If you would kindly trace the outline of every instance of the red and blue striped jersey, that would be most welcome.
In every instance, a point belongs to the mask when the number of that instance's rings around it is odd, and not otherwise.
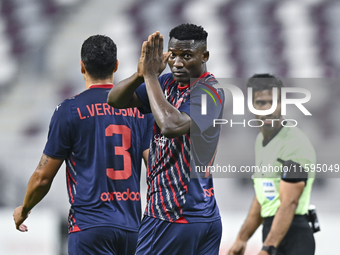
[[[64,158],[66,165],[66,177],[69,200],[71,206],[69,216],[69,233],[74,232],[97,226],[111,226],[137,232],[141,217],[140,180],[142,157],[143,151],[149,148],[154,120],[151,114],[144,115],[139,112],[137,108],[123,109],[115,109],[107,104],[107,97],[112,85],[95,85],[77,95],[66,100],[56,108],[50,123],[48,138],[44,151],[46,155],[57,158]]]
[[[153,137],[149,153],[147,177],[148,190],[147,195],[147,206],[145,211],[145,215],[172,222],[202,222],[213,221],[220,218],[218,207],[214,195],[212,178],[201,178],[192,171],[198,165],[208,166],[213,163],[220,133],[220,126],[213,128],[213,119],[222,118],[224,99],[224,94],[223,90],[213,87],[217,82],[213,75],[206,73],[201,76],[194,84],[180,87],[174,79],[172,74],[169,73],[158,78],[166,99],[169,102],[180,111],[184,112],[190,116],[192,120],[192,124],[190,129],[190,133],[175,138],[169,139],[162,134],[160,129],[155,122],[153,129]],[[206,100],[209,111],[207,115],[201,116],[201,96],[207,87],[219,96],[219,105],[215,105],[213,99],[209,98]],[[146,88],[144,83],[135,91],[138,97],[143,106],[140,110],[145,113],[151,112]]]

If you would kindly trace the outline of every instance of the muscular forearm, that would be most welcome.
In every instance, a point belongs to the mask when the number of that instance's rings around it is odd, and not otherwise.
[[[22,224],[28,216],[29,212],[35,205],[39,203],[42,199],[48,192],[50,188],[52,182],[63,161],[63,159],[52,158],[44,154],[43,154],[37,168],[31,177],[29,181],[24,200],[22,205],[16,208],[14,211],[13,217],[15,222],[16,228],[20,231],[24,232],[28,230],[26,225]]]
[[[261,206],[257,200],[257,198],[255,197],[252,204],[251,205],[247,218],[242,226],[242,227],[237,237],[240,240],[244,241],[248,241],[249,239],[254,233],[258,227],[262,224],[263,220],[261,216]]]
[[[22,205],[23,207],[23,212],[27,214],[35,205],[39,203],[48,192],[51,186],[52,181],[42,179],[38,170],[34,172],[29,181],[24,200]]]
[[[268,246],[272,245],[276,247],[278,246],[286,234],[290,226],[295,213],[296,207],[297,209],[297,204],[293,202],[292,203],[282,204],[280,205],[274,218],[273,221],[270,231],[264,243],[264,245]]]
[[[261,216],[261,208],[255,196],[247,217],[240,231],[237,238],[240,240],[244,241],[248,241],[249,239],[254,233],[257,229],[262,223],[263,222],[263,218]]]
[[[47,194],[49,190],[53,180],[61,165],[63,161],[63,159],[52,158],[44,154],[43,154],[39,163],[35,171],[32,175],[29,181],[26,192],[24,200],[22,205],[25,212],[29,212],[35,205],[41,201],[43,197]]]
[[[248,216],[242,227],[240,231],[239,230],[238,239],[239,239],[243,241],[248,241],[250,238],[261,224],[262,224],[263,220],[262,218],[258,216],[252,215],[253,216]]]
[[[160,128],[163,135],[170,138],[177,137],[184,134],[189,132],[190,128],[190,117],[187,115],[182,113],[168,102],[165,98],[158,81],[157,76],[153,75],[145,76],[145,82],[150,104],[150,107],[154,117],[157,124]]]
[[[231,248],[228,253],[228,255],[244,255],[247,243],[247,242],[256,230],[261,224],[263,220],[261,216],[261,207],[256,197],[255,197],[250,208],[248,215],[238,234],[237,238],[235,242]]]
[[[305,184],[303,181],[295,183],[292,183],[281,180],[279,188],[279,195],[281,204],[277,211],[273,220],[271,228],[265,241],[264,245],[268,246],[272,245],[276,247],[278,246],[286,234],[290,226],[299,202],[299,200],[305,186]]]
[[[108,95],[107,103],[113,107],[117,108],[121,108],[134,107],[134,106],[138,107],[141,106],[137,104],[135,93],[134,93],[137,88],[142,84],[144,80],[143,77],[138,76],[138,75],[139,74],[135,73],[133,75],[115,85],[110,91]]]

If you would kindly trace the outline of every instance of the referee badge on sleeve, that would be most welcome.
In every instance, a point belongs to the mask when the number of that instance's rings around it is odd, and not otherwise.
[[[275,198],[276,194],[276,190],[275,185],[273,180],[263,180],[262,183],[263,188],[263,192],[266,198],[271,201]]]

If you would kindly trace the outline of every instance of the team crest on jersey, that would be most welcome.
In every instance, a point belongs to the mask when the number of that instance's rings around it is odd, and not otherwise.
[[[154,136],[154,140],[158,147],[159,146],[164,147],[166,143],[166,142],[168,139],[162,135],[160,135],[158,134]]]
[[[57,105],[55,110],[58,111],[58,110],[61,106],[61,104],[60,104],[58,105]]]

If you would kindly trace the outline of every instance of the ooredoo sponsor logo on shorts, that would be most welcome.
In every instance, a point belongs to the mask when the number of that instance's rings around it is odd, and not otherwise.
[[[214,192],[213,194],[214,188],[212,187],[208,189],[204,189],[203,187],[204,193],[204,194],[207,198],[208,197],[214,196]]]
[[[103,192],[100,197],[102,201],[106,202],[107,201],[115,201],[113,200],[122,201],[120,200],[127,201],[127,200],[134,201],[140,201],[140,192],[137,192],[131,191],[131,193],[129,189],[125,190],[127,191],[121,192],[117,191],[111,192]]]

